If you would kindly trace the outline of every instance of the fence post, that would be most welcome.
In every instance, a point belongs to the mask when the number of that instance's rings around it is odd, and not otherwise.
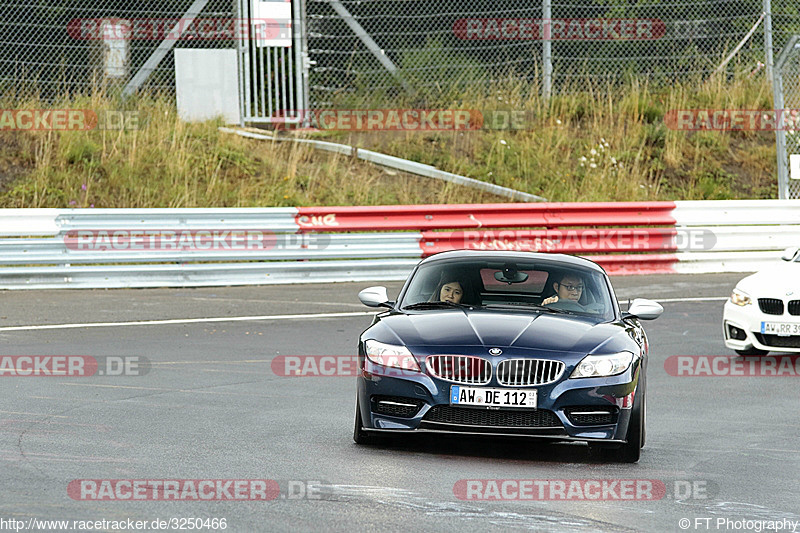
[[[543,70],[543,75],[542,96],[544,100],[549,100],[552,92],[552,54],[551,29],[552,31],[551,20],[552,15],[551,6],[551,0],[542,0],[543,36],[542,56]]]
[[[772,29],[771,6],[771,0],[763,0],[763,6],[765,18],[764,21],[764,41],[765,53],[766,75],[770,83],[773,83],[773,69],[774,65],[773,54],[773,40]]]
[[[372,54],[381,65],[397,79],[398,79],[405,90],[410,93],[414,93],[408,82],[403,78],[395,65],[385,53],[339,0],[329,0],[330,5]]]
[[[127,97],[135,93],[147,79],[173,47],[178,40],[174,38],[169,38],[169,35],[175,35],[180,36],[184,28],[184,22],[187,26],[196,18],[197,18],[209,2],[209,0],[195,0],[175,27],[171,29],[168,35],[152,53],[123,89],[123,96]]]

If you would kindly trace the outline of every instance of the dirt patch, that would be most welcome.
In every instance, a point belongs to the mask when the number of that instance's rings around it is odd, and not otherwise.
[[[28,138],[23,133],[6,131],[0,131],[0,192],[8,190],[14,181],[30,173],[33,169],[35,165],[34,160],[34,155],[30,151],[32,148]]]

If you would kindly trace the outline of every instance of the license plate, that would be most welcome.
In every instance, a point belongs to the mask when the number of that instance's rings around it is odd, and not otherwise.
[[[485,388],[468,387],[451,385],[450,405],[458,405],[492,407],[537,408],[537,389],[531,389],[527,390],[511,389]]]
[[[800,335],[800,323],[791,323],[769,322],[761,322],[761,334],[774,334],[780,336],[787,336]]]

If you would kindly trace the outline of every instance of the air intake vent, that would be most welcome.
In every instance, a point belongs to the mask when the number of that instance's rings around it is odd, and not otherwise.
[[[440,405],[430,408],[423,418],[423,422],[443,424],[500,428],[544,428],[563,427],[559,419],[552,411],[539,409],[513,410],[495,410],[464,408]]]
[[[372,412],[385,415],[406,418],[412,418],[418,413],[424,402],[418,399],[401,397],[385,396],[372,396],[371,400],[372,406]]]

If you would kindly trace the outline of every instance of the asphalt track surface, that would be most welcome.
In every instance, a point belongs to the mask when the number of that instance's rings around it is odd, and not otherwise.
[[[532,441],[426,437],[371,447],[356,446],[352,440],[355,388],[354,377],[282,377],[272,372],[271,360],[278,355],[352,355],[358,335],[372,320],[355,295],[370,283],[352,284],[168,290],[56,291],[3,292],[0,322],[0,355],[84,355],[102,357],[146,357],[153,364],[146,375],[74,377],[0,377],[0,529],[13,520],[146,520],[178,518],[226,518],[227,531],[503,531],[508,529],[569,532],[678,531],[756,531],[756,520],[800,521],[799,387],[798,377],[681,377],[668,375],[663,362],[671,355],[735,355],[722,345],[720,324],[724,299],[742,274],[613,277],[619,300],[639,296],[663,300],[664,316],[645,325],[651,344],[648,384],[647,443],[638,465],[604,463],[589,455],[585,445],[540,443]],[[84,501],[69,497],[69,482],[87,479],[260,479],[276,481],[282,493],[271,501]],[[469,479],[595,480],[658,480],[667,492],[656,500],[611,500],[501,501],[459,500],[453,492],[457,481]],[[681,528],[681,518],[689,518],[689,528]],[[299,497],[309,485],[313,494]],[[400,284],[388,284],[392,295]]]

